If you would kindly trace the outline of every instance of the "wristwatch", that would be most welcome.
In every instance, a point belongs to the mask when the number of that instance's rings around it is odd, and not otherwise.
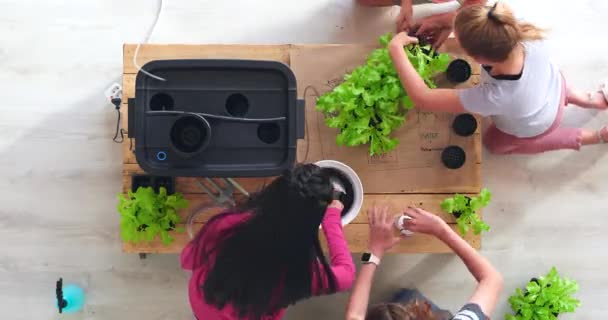
[[[372,253],[371,252],[367,252],[362,254],[361,260],[363,264],[374,264],[377,266],[379,266],[380,262],[380,258],[379,258]]]

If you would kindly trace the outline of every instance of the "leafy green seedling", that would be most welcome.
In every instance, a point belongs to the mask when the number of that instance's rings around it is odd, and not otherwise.
[[[139,187],[135,192],[129,191],[126,196],[122,193],[118,194],[118,211],[121,218],[120,224],[121,228],[121,238],[125,241],[136,243],[144,241],[149,242],[153,241],[157,235],[160,235],[162,241],[166,246],[175,241],[168,231],[175,230],[178,232],[184,232],[184,229],[176,226],[181,222],[181,217],[177,214],[177,210],[188,207],[188,201],[184,199],[182,195],[178,193],[168,195],[165,187],[160,187],[158,195],[152,187]]]
[[[578,286],[577,282],[560,276],[554,266],[546,276],[531,280],[526,286],[525,292],[517,287],[515,294],[509,298],[509,302],[515,315],[507,314],[505,320],[556,320],[559,314],[574,312],[580,305],[580,301],[570,296],[578,291]]]
[[[476,236],[484,231],[489,231],[490,227],[481,219],[477,212],[479,210],[487,206],[491,200],[491,192],[486,188],[484,188],[477,197],[469,197],[459,194],[455,194],[453,197],[445,199],[441,204],[441,208],[446,212],[454,215],[461,235],[466,235],[471,227]]]
[[[413,102],[402,87],[396,70],[392,63],[387,46],[393,35],[389,33],[380,37],[379,41],[381,48],[375,50],[368,56],[366,64],[360,66],[344,77],[344,81],[330,92],[323,95],[317,100],[317,109],[324,113],[327,126],[340,129],[335,141],[338,145],[355,146],[369,144],[369,152],[371,156],[386,153],[394,149],[398,144],[398,140],[391,137],[391,133],[402,126],[405,121],[407,112],[414,107]],[[431,77],[435,74],[446,70],[450,59],[447,54],[436,54],[430,46],[413,45],[403,49],[413,65],[428,86],[432,88],[437,87]]]

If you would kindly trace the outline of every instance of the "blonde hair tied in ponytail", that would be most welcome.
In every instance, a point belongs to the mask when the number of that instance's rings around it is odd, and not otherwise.
[[[515,17],[511,9],[504,3],[499,1],[492,6],[487,6],[479,5],[466,7],[460,10],[455,19],[455,31],[461,45],[470,56],[477,57],[482,57],[495,62],[500,62],[506,60],[512,51],[520,42],[533,40],[539,40],[544,38],[544,30],[532,24],[524,22],[518,21]]]

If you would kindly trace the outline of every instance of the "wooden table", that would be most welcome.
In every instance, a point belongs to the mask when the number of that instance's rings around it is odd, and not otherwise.
[[[440,202],[452,193],[474,194],[480,192],[481,140],[478,130],[463,146],[472,159],[467,171],[460,176],[446,171],[438,176],[453,175],[453,185],[445,186],[437,182],[429,184],[422,180],[415,187],[398,190],[378,190],[374,193],[366,193],[362,210],[358,217],[350,224],[343,228],[351,252],[362,252],[366,250],[368,238],[367,209],[375,203],[386,203],[395,210],[410,204],[414,204],[439,215],[455,229],[455,220],[453,216],[443,213],[439,207]],[[141,45],[137,59],[140,66],[151,60],[195,58],[229,58],[271,60],[279,61],[291,66],[293,55],[303,51],[359,45],[328,45]],[[178,213],[185,219],[188,215],[206,205],[211,205],[214,201],[196,185],[196,178],[176,177],[176,191],[181,192],[190,202],[190,206]],[[400,243],[391,251],[397,253],[437,253],[450,252],[449,248],[433,237],[420,234],[416,234]],[[127,99],[134,97],[135,79],[137,70],[133,64],[135,45],[124,44],[123,89],[122,126],[127,130]],[[123,251],[130,253],[178,253],[189,240],[186,233],[176,234],[174,242],[168,246],[163,245],[159,240],[149,243],[134,244],[130,243],[123,243]],[[139,167],[129,141],[125,139],[123,158],[123,192],[131,188],[131,176],[138,174],[144,174],[143,170]],[[237,178],[236,181],[249,191],[254,191],[273,178]],[[407,168],[392,172],[398,174],[403,173],[411,179],[425,179],[423,169]],[[441,50],[461,58],[467,58],[451,39]],[[469,234],[464,237],[474,248],[481,248],[481,237]],[[479,66],[472,63],[474,76],[462,87],[470,86],[478,81]],[[307,107],[307,122],[315,121],[314,104]],[[211,213],[196,220],[196,229],[200,228],[212,215]],[[303,144],[299,143],[298,156],[301,161]],[[298,94],[302,95],[300,88],[300,79],[296,71],[298,82]],[[314,135],[307,134],[307,139],[314,142]],[[370,173],[366,179],[371,179],[374,175]],[[430,170],[446,170],[438,167]],[[315,143],[308,148],[315,148]]]

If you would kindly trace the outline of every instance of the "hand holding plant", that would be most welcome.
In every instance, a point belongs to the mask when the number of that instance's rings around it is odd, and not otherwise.
[[[416,44],[418,43],[418,39],[414,37],[410,37],[406,32],[400,32],[391,39],[390,44],[391,46],[395,45],[396,46],[403,47],[407,46],[411,44]]]
[[[373,51],[368,57],[366,64],[361,66],[344,76],[345,81],[329,92],[318,98],[316,108],[324,113],[326,125],[331,128],[341,129],[336,138],[337,145],[356,146],[369,144],[369,154],[373,156],[386,153],[396,148],[398,140],[391,137],[391,133],[402,126],[405,121],[407,111],[414,107],[413,102],[407,95],[401,84],[399,77],[390,57],[388,47],[392,37],[390,33],[379,38],[382,47]],[[436,54],[430,46],[411,45],[403,49],[414,67],[430,88],[437,88],[432,78],[435,74],[446,70],[450,59],[447,54]],[[396,43],[400,42],[416,41],[404,34],[397,37]]]

